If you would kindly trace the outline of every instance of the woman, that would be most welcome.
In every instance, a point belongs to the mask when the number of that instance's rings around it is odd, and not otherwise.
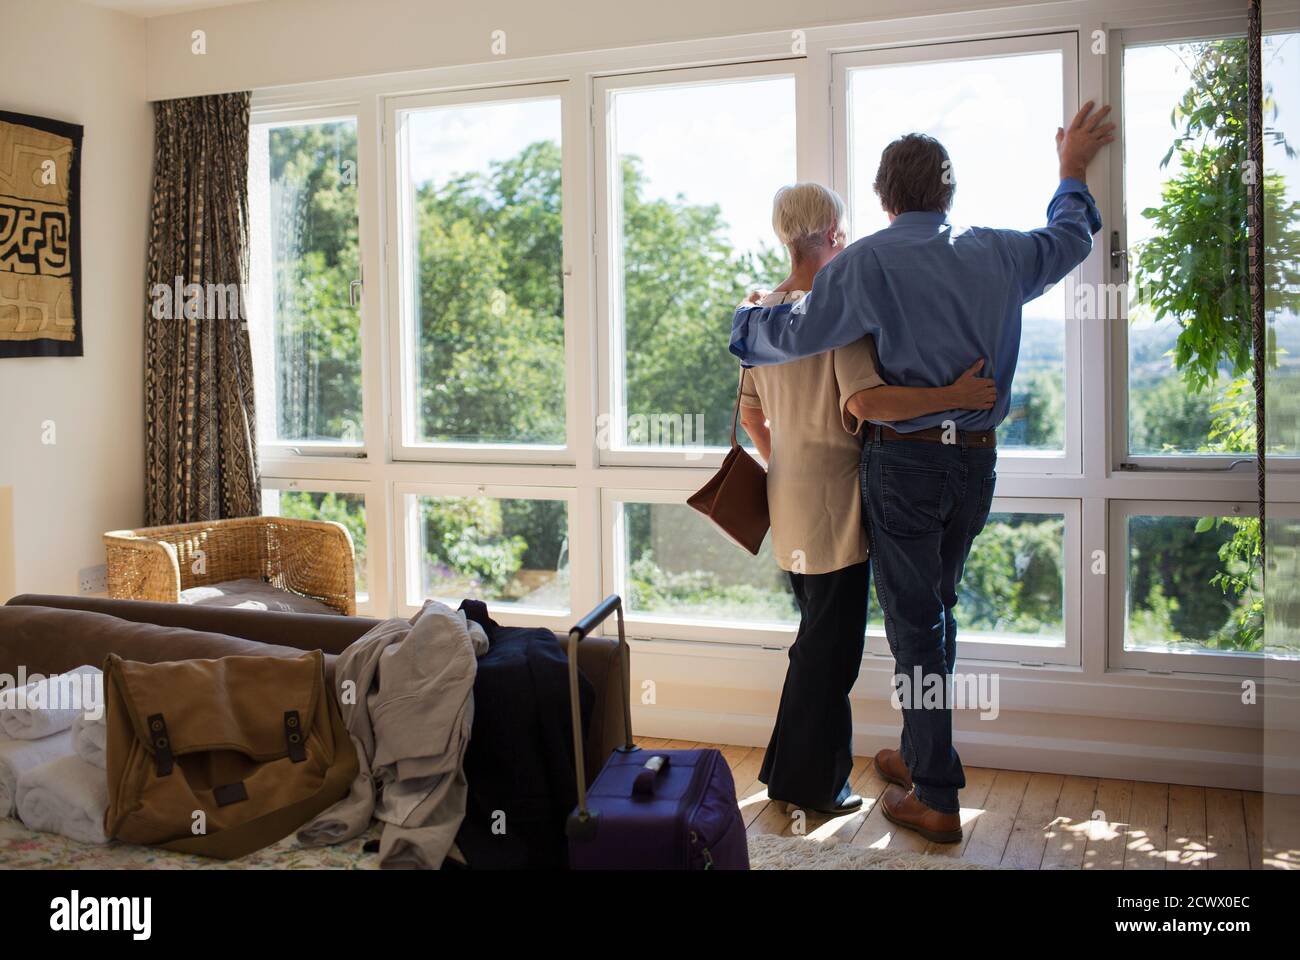
[[[990,409],[996,396],[993,381],[976,377],[979,362],[947,388],[890,387],[879,376],[873,341],[868,337],[847,347],[787,364],[741,370],[741,420],[768,467],[767,487],[774,553],[780,566],[788,572],[801,615],[773,731],[760,775],[772,799],[830,815],[853,812],[863,801],[851,791],[852,723],[849,696],[861,664],[867,615],[869,563],[859,492],[860,424],[847,402],[858,393],[853,409],[872,421],[894,421],[952,409]],[[811,288],[816,273],[845,247],[844,204],[836,193],[814,182],[782,187],[774,199],[773,228],[790,253],[791,274],[773,291],[760,297],[762,306],[795,301]]]

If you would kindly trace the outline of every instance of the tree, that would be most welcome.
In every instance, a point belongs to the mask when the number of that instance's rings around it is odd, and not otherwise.
[[[279,435],[296,440],[359,438],[361,419],[361,358],[359,317],[346,298],[350,282],[359,276],[356,183],[356,132],[353,124],[283,125],[269,134],[275,334],[278,355],[293,358],[293,362],[277,365],[276,396]]]

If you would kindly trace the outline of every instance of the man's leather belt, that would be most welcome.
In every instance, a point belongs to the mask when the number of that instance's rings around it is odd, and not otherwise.
[[[879,426],[877,436],[884,440],[905,440],[930,442],[974,448],[996,448],[996,431],[950,431],[940,427],[934,427],[906,433],[901,433],[885,426]]]

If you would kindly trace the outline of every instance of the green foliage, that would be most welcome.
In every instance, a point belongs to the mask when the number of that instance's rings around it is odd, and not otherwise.
[[[357,311],[348,304],[349,283],[360,276],[357,232],[356,135],[354,124],[339,123],[277,126],[269,134],[275,333],[277,355],[293,358],[293,362],[278,365],[276,387],[279,436],[284,439],[303,440],[360,439],[361,409],[361,365],[360,326]]]
[[[1245,41],[1238,38],[1194,44],[1190,86],[1170,117],[1177,134],[1161,166],[1177,155],[1182,169],[1163,185],[1161,205],[1141,211],[1154,224],[1154,235],[1136,251],[1135,274],[1139,302],[1149,307],[1157,321],[1172,320],[1181,326],[1173,360],[1192,392],[1210,390],[1224,365],[1234,377],[1251,369],[1251,331],[1248,304],[1247,182],[1252,174],[1248,165],[1246,123],[1248,100]],[[1275,288],[1283,283],[1296,258],[1293,224],[1300,218],[1300,203],[1286,204],[1281,175],[1260,173],[1268,220],[1281,228],[1279,243],[1290,249],[1274,249],[1266,260],[1267,283]],[[1286,146],[1280,132],[1266,131],[1276,143]],[[1264,107],[1276,114],[1270,95]]]
[[[1016,387],[1023,390],[1023,400],[1013,403],[1007,419],[999,428],[999,443],[1005,446],[1022,446],[1034,449],[1063,449],[1064,443],[1065,409],[1062,372],[1058,369],[1044,368],[1018,376]]]
[[[1194,450],[1209,434],[1214,424],[1214,401],[1208,394],[1190,392],[1180,377],[1167,376],[1158,378],[1140,389],[1136,383],[1130,383],[1129,450],[1136,454],[1176,453]]]
[[[774,285],[786,274],[786,253],[765,246],[755,253],[734,253],[726,234],[726,224],[717,205],[692,205],[680,200],[649,200],[644,197],[645,177],[636,158],[623,159],[623,236],[626,398],[629,415],[704,415],[703,443],[722,446],[729,442],[730,418],[737,386],[737,367],[727,350],[730,315],[749,290],[760,285]]]
[[[513,158],[491,164],[487,171],[462,174],[437,190],[425,183],[415,196],[417,279],[419,318],[419,407],[422,438],[435,441],[563,444],[565,440],[564,333],[562,294],[561,154],[557,143],[544,141],[530,145]]]
[[[965,629],[1038,635],[1060,635],[1063,630],[1063,559],[1062,554],[1063,522],[1059,517],[1020,514],[992,516],[971,552],[962,575],[960,618]]]
[[[798,611],[790,593],[748,584],[727,584],[715,573],[705,570],[671,572],[661,569],[650,549],[643,549],[628,567],[628,608],[635,611],[683,616],[696,615],[718,620],[751,620],[767,622],[789,622],[798,620]]]
[[[428,498],[420,500],[420,514],[424,537],[426,583],[452,582],[467,589],[499,596],[519,570],[528,545],[522,536],[505,533],[500,500],[483,497],[463,498]]]

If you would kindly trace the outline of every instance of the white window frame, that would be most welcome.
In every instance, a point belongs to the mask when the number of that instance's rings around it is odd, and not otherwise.
[[[627,634],[634,637],[734,644],[772,648],[787,648],[794,640],[797,626],[755,621],[711,621],[634,611],[624,607]],[[625,555],[624,503],[670,504],[685,506],[690,490],[645,489],[604,487],[601,492],[601,530],[604,594],[616,593],[626,599],[628,595],[623,559]]]
[[[592,267],[596,284],[596,311],[598,319],[597,421],[610,441],[599,446],[598,463],[611,466],[717,467],[725,456],[726,447],[685,447],[623,446],[626,430],[626,410],[614,399],[624,394],[624,324],[622,318],[621,204],[613,200],[611,179],[617,163],[611,95],[621,90],[689,86],[724,81],[792,77],[796,107],[796,177],[804,177],[798,145],[805,133],[802,106],[807,81],[802,58],[781,58],[696,68],[676,68],[596,77],[592,84],[593,152],[592,171],[594,228]],[[719,317],[719,337],[727,335],[726,317]]]
[[[1109,649],[1111,666],[1119,669],[1136,668],[1152,673],[1208,674],[1229,677],[1263,678],[1266,670],[1272,675],[1300,678],[1300,660],[1292,661],[1258,655],[1199,650],[1125,650],[1128,610],[1128,567],[1130,556],[1128,536],[1128,520],[1135,516],[1199,518],[1205,516],[1257,516],[1256,504],[1246,502],[1217,501],[1118,500],[1110,503],[1110,539],[1114,564],[1111,579]],[[1205,590],[1217,589],[1207,582]]]
[[[366,525],[366,561],[364,565],[368,590],[366,594],[358,594],[356,599],[358,615],[382,616],[388,608],[384,562],[388,552],[387,539],[388,524],[383,493],[376,484],[364,481],[339,481],[292,479],[263,476],[261,484],[262,490],[275,490],[280,492],[353,494],[363,496]]]
[[[366,137],[374,133],[358,102],[353,101],[323,105],[252,110],[250,118],[250,127],[308,126],[347,121],[354,121],[357,138],[357,182],[353,188],[357,191],[359,276],[355,279],[361,283],[362,296],[355,307],[362,358],[361,422],[362,438],[356,441],[297,441],[258,437],[258,446],[261,459],[278,459],[302,457],[340,457],[365,458],[374,444],[369,406],[371,398],[367,389],[367,375],[374,361],[372,345],[367,342],[368,316],[373,314],[368,310],[364,294],[365,267],[367,250],[362,191],[363,178],[373,176],[363,158],[366,148]],[[273,325],[275,319],[272,315],[265,320]],[[341,296],[348,297],[349,291],[340,291]]]
[[[563,179],[569,176],[573,151],[581,147],[571,143],[569,115],[580,108],[581,86],[565,80],[557,80],[413,95],[385,97],[383,107],[387,174],[385,247],[390,318],[390,444],[395,460],[539,464],[573,464],[576,418],[579,351],[574,337],[577,307],[574,303],[571,263],[574,217],[569,208],[574,195],[567,182],[562,187],[564,290],[566,441],[562,444],[418,442],[419,416],[417,405],[417,335],[411,304],[410,226],[406,221],[411,199],[411,184],[401,163],[406,151],[404,115],[424,109],[483,104],[559,100],[561,112],[560,131]]]
[[[1097,239],[1106,254],[1105,271],[1109,282],[1130,282],[1133,264],[1126,254],[1121,272],[1109,264],[1113,250],[1128,253],[1127,198],[1125,191],[1124,96],[1124,53],[1127,48],[1245,36],[1247,24],[1243,16],[1157,27],[1143,27],[1110,31],[1109,40],[1111,55],[1109,78],[1113,121],[1117,124],[1109,177],[1113,212]],[[1113,440],[1112,459],[1115,469],[1129,471],[1239,472],[1243,476],[1249,475],[1256,459],[1253,451],[1236,454],[1130,454],[1128,446],[1129,376],[1128,321],[1118,316],[1112,320],[1112,390]],[[1269,470],[1300,471],[1300,457],[1276,455],[1270,458]],[[1300,18],[1285,16],[1273,18],[1265,32],[1290,32],[1300,27]]]
[[[394,599],[399,616],[410,617],[422,606],[411,602],[411,597],[423,595],[418,553],[421,541],[417,497],[516,499],[559,501],[566,503],[567,535],[571,556],[574,539],[574,515],[576,492],[573,488],[528,486],[513,484],[420,483],[398,482],[393,487],[397,557],[398,561],[395,582],[400,586]],[[574,565],[570,560],[570,593],[568,610],[539,607],[503,601],[486,601],[494,619],[503,620],[498,614],[509,613],[513,625],[547,627],[563,633],[583,612],[574,601]],[[455,606],[464,598],[429,594],[430,598]]]
[[[1078,499],[994,496],[990,513],[1057,514],[1063,517],[1062,582],[1063,635],[1059,644],[1042,637],[1010,634],[1006,635],[963,628],[960,602],[956,610],[959,661],[1008,662],[1033,667],[1048,665],[1077,667],[1081,664],[1082,608],[1082,548],[1081,544],[1082,504]],[[892,659],[883,628],[868,625],[866,655]],[[880,610],[873,604],[871,614],[878,615]]]
[[[831,56],[832,93],[831,98],[834,175],[834,187],[843,196],[850,210],[854,209],[851,146],[849,139],[849,72],[866,67],[1003,58],[1020,54],[1059,52],[1062,58],[1063,82],[1062,122],[1067,122],[1078,108],[1078,33],[1072,30],[1034,35],[1001,37],[962,42],[945,42],[836,53]],[[1065,312],[1063,319],[1065,426],[1062,452],[1018,450],[999,455],[999,472],[1041,475],[1082,474],[1082,407],[1083,401],[1080,333],[1070,296],[1063,297]],[[1080,283],[1081,270],[1077,267],[1063,282]],[[1044,211],[1050,197],[1043,197]]]
[[[710,477],[717,455],[684,462],[680,450],[620,465],[601,455],[595,429],[601,398],[608,404],[608,361],[602,350],[599,281],[603,261],[593,250],[603,196],[593,192],[601,143],[595,86],[606,76],[616,82],[640,71],[650,74],[733,69],[752,76],[762,64],[796,76],[798,178],[834,182],[831,56],[859,51],[932,46],[1078,31],[1080,49],[1074,81],[1085,94],[1114,103],[1116,48],[1093,56],[1086,45],[1116,29],[1221,16],[1240,20],[1240,7],[1229,0],[1187,0],[1176,10],[1133,10],[1107,0],[1079,0],[1068,5],[960,12],[806,29],[806,56],[792,50],[789,30],[415,70],[398,74],[260,89],[253,93],[254,122],[318,110],[321,116],[357,115],[361,256],[365,279],[362,312],[365,457],[330,455],[332,451],[263,450],[263,482],[295,479],[335,489],[339,482],[369,483],[372,600],[385,587],[376,615],[410,614],[414,608],[398,606],[406,561],[398,487],[558,487],[572,497],[569,515],[573,613],[562,630],[612,589],[611,499],[650,501],[651,493],[678,503]],[[499,457],[438,451],[420,457],[392,448],[396,326],[390,257],[393,173],[390,102],[415,94],[463,103],[485,89],[548,84],[569,81],[563,102],[566,391],[569,463],[529,462],[513,448]],[[1109,555],[1109,502],[1126,499],[1248,500],[1254,493],[1254,476],[1191,469],[1174,473],[1118,471],[1115,459],[1116,342],[1126,363],[1127,351],[1113,324],[1075,323],[1081,344],[1081,473],[1054,473],[1031,461],[1018,473],[1002,458],[998,497],[1080,502],[1078,604],[1072,609],[1067,581],[1066,616],[1080,619],[1082,666],[1001,664],[1006,709],[1250,726],[1259,713],[1240,704],[1239,678],[1203,674],[1153,674],[1108,664],[1109,602],[1116,570],[1098,576],[1087,565]],[[722,648],[741,670],[764,667],[772,652],[759,648],[788,646],[744,630],[721,631],[706,623],[668,638],[660,625],[648,623],[631,635],[664,637],[639,643],[688,659]],[[1088,283],[1108,280],[1105,243],[1121,202],[1110,176],[1121,160],[1114,146],[1099,158],[1089,183],[1104,216],[1105,233],[1081,272]],[[1271,474],[1271,517],[1300,504],[1300,474]],[[1265,9],[1266,30],[1294,29],[1296,0],[1284,0],[1293,10]],[[1270,660],[1264,683],[1271,697],[1294,697],[1297,682],[1276,677]],[[508,607],[497,606],[492,615],[506,625],[526,621]]]

